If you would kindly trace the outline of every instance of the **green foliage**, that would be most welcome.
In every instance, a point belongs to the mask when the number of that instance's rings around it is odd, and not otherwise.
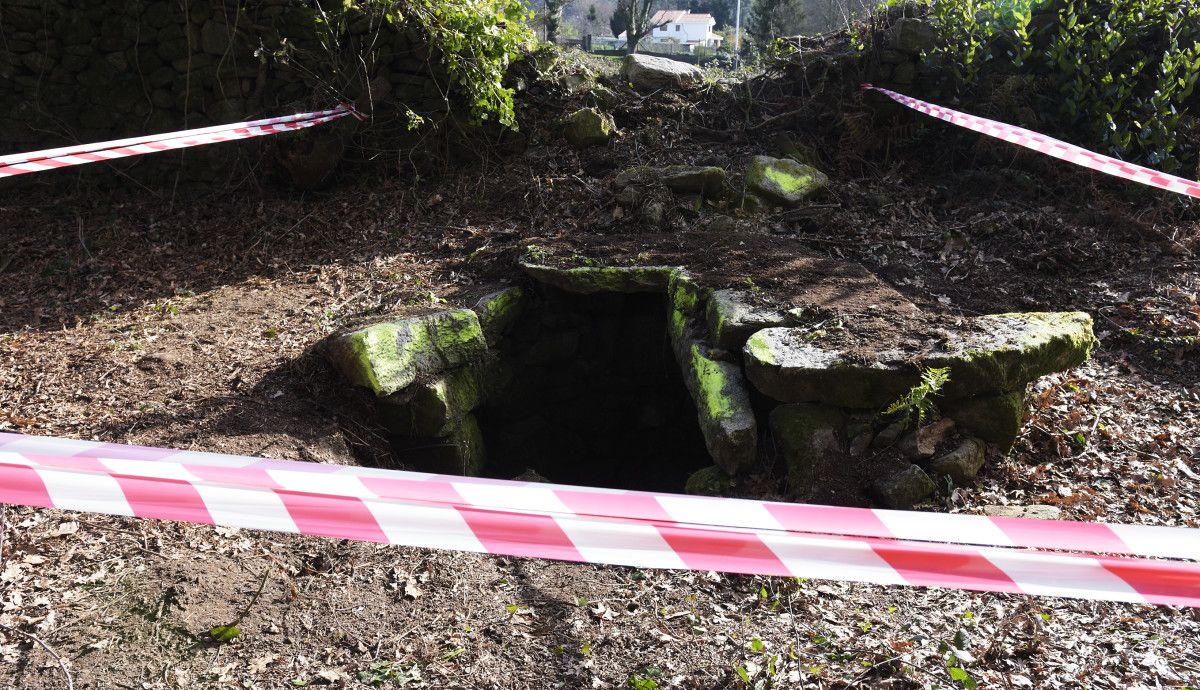
[[[494,120],[507,127],[516,128],[512,89],[504,87],[503,80],[509,65],[521,56],[535,38],[527,24],[532,15],[519,0],[358,0],[345,0],[345,13],[364,12],[389,24],[417,29],[441,58],[454,85],[465,99],[475,121]],[[345,30],[344,22],[331,22],[323,12],[318,26],[328,32]],[[418,115],[410,114],[408,124],[410,129],[418,127],[424,122]]]
[[[1103,147],[1110,155],[1125,159],[1135,159],[1169,172],[1194,159],[1196,151],[1184,151],[1180,143],[1196,128],[1195,95],[1200,73],[1200,12],[1194,0],[1050,0],[1039,22],[1033,22],[1033,0],[931,0],[930,15],[944,42],[933,54],[953,73],[960,88],[968,90],[978,85],[989,71],[1020,71],[1046,80],[1041,116],[1063,134],[1087,146]]]
[[[419,686],[423,684],[420,668],[416,665],[406,668],[398,662],[375,661],[369,664],[368,668],[358,673],[357,678],[359,682],[369,686],[378,686],[389,682],[399,687],[412,686]]]
[[[927,368],[922,372],[921,381],[902,397],[894,402],[885,410],[884,415],[900,415],[907,425],[919,428],[927,417],[933,416],[936,412],[936,408],[930,398],[938,394],[949,380],[950,374],[949,368]]]
[[[1120,156],[1139,154],[1146,162],[1169,172],[1181,167],[1176,153],[1179,132],[1185,127],[1187,104],[1194,91],[1200,71],[1200,12],[1192,0],[1066,0],[1059,11],[1057,28],[1044,55],[1048,69],[1062,96],[1060,114],[1066,124],[1085,132],[1090,140],[1106,145],[1110,153]]]

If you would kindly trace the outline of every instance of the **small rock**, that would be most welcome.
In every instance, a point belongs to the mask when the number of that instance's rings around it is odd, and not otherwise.
[[[698,470],[690,475],[686,482],[684,490],[687,494],[696,495],[715,496],[723,494],[728,491],[730,484],[730,476],[720,467],[713,465]]]
[[[641,210],[641,219],[651,230],[659,228],[663,221],[665,216],[665,206],[660,202],[656,201],[652,201],[645,204]]]
[[[943,417],[937,421],[920,428],[904,437],[900,443],[900,450],[905,456],[911,459],[923,459],[931,457],[935,454],[938,447],[954,427],[954,419]]]
[[[934,493],[936,486],[932,479],[920,468],[914,465],[908,465],[903,469],[876,480],[871,487],[872,493],[884,506],[894,509],[909,509]]]
[[[703,77],[703,70],[693,65],[665,58],[636,54],[625,56],[621,72],[638,91],[649,91],[672,88],[698,83]]]
[[[817,169],[791,159],[781,159],[764,156],[754,156],[748,166],[744,177],[747,190],[767,198],[786,207],[795,207],[826,188],[829,182],[828,177]]]
[[[531,482],[540,483],[551,483],[549,479],[541,475],[535,469],[526,469],[526,470],[512,479],[515,481]]]
[[[724,169],[714,166],[697,166],[677,165],[660,169],[658,178],[663,184],[674,192],[681,194],[700,194],[707,198],[714,199],[720,196],[726,179],[726,173]]]
[[[944,405],[945,414],[957,421],[961,427],[975,436],[989,443],[995,444],[1002,452],[1006,452],[1011,448],[1020,432],[1025,416],[1024,394],[1023,390],[992,396],[983,396],[958,400]]]
[[[611,116],[593,108],[584,108],[574,112],[564,119],[564,136],[574,147],[581,148],[605,144],[610,140],[616,128]]]
[[[929,463],[929,473],[936,476],[949,476],[955,485],[963,485],[976,476],[985,462],[985,445],[980,439],[968,438],[953,450],[946,454],[936,458]]]
[[[908,424],[907,420],[902,419],[893,422],[887,426],[875,436],[870,445],[874,448],[886,448],[896,444],[907,428]]]

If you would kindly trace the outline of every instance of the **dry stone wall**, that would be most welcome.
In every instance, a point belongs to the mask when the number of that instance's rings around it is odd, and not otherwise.
[[[342,27],[339,54],[325,48],[318,33],[318,12],[311,3],[297,0],[5,0],[0,5],[0,143],[0,153],[210,125],[306,109],[331,107],[338,98],[360,98],[368,79],[383,79],[390,88],[388,100],[425,113],[445,107],[437,82],[446,83],[416,32],[388,25],[380,29],[365,16],[334,17],[333,25]],[[239,145],[190,150],[183,159],[225,164]],[[368,76],[348,57],[370,41]],[[179,155],[171,156],[172,165],[179,165]]]

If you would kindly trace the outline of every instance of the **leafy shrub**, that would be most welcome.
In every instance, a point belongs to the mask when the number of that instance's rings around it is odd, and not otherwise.
[[[1015,70],[1045,78],[1047,87],[1041,116],[1086,145],[1105,147],[1115,157],[1138,160],[1171,172],[1195,157],[1195,151],[1184,150],[1180,141],[1195,128],[1197,82],[1200,77],[1200,7],[1192,0],[1052,0],[1039,4],[1029,0],[930,0],[930,16],[944,42],[935,54],[949,67],[961,88],[968,90],[978,85],[989,72]]]
[[[341,19],[355,13],[367,14],[376,25],[385,22],[401,29],[409,27],[418,31],[443,62],[457,91],[463,96],[473,118],[479,121],[494,120],[507,127],[516,127],[512,90],[504,86],[503,79],[510,64],[520,57],[534,39],[528,24],[531,14],[520,0],[358,0],[345,0],[339,15]],[[343,30],[348,21],[332,22],[322,13],[322,23],[326,31]]]

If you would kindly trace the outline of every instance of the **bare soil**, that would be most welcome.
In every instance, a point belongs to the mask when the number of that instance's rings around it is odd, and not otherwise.
[[[579,153],[563,145],[549,122],[581,101],[550,90],[522,105],[528,148],[498,162],[460,166],[419,182],[409,176],[344,180],[328,190],[303,195],[273,186],[251,192],[69,189],[47,176],[0,197],[0,431],[388,467],[390,456],[356,410],[363,398],[339,385],[312,349],[345,323],[441,304],[520,276],[513,259],[529,240],[573,250],[610,244],[701,258],[733,284],[746,277],[803,301],[824,259],[859,263],[884,282],[879,297],[950,315],[1081,308],[1095,315],[1100,344],[1089,364],[1035,384],[1030,417],[1014,451],[989,463],[977,484],[942,496],[926,510],[974,513],[987,504],[1053,505],[1068,519],[1197,526],[1199,459],[1197,212],[1185,204],[918,120],[862,126],[864,109],[849,95],[811,97],[772,79],[750,82],[747,109],[738,90],[656,98],[626,94],[614,111],[623,136],[604,150]],[[392,547],[7,506],[0,566],[0,687],[41,689],[76,688],[454,687],[459,688],[691,688],[764,687],[962,687],[946,670],[951,653],[982,687],[1176,688],[1200,684],[1200,615],[1196,610],[693,572],[644,571]],[[800,105],[810,109],[783,122],[820,155],[834,183],[828,196],[806,210],[746,218],[676,209],[667,214],[669,237],[642,237],[639,224],[615,216],[610,174],[634,164],[719,162],[735,170],[745,155],[770,151],[766,131],[741,129]],[[208,629],[236,621],[243,634],[226,645],[208,642]]]

